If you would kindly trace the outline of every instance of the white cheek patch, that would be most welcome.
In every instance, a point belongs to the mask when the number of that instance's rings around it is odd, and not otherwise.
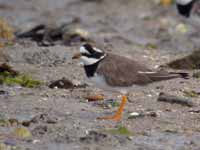
[[[86,47],[81,46],[79,51],[80,51],[81,54],[86,53],[87,54],[91,54],[84,48]]]
[[[92,48],[97,52],[102,53],[103,51],[95,47]]]
[[[176,0],[176,3],[183,5],[185,5],[193,1],[194,0]]]
[[[83,64],[86,65],[90,65],[94,64],[99,61],[99,59],[93,58],[89,58],[85,56],[81,56],[80,58]]]

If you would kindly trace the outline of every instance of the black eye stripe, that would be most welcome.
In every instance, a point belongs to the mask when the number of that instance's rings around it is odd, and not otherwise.
[[[87,48],[88,52],[89,50],[89,53],[93,54],[91,53],[94,53],[94,50],[91,48]]]
[[[93,57],[91,55],[86,53],[82,53],[82,56],[91,57]]]
[[[102,57],[104,54],[103,50],[102,52],[96,51],[90,44],[86,44],[82,46],[85,48],[86,51],[87,49],[88,53],[82,53],[82,56],[85,56],[89,58],[94,58],[98,59]]]
[[[87,51],[89,51],[89,53],[93,53],[94,51],[91,45],[87,44],[84,45],[84,46]]]

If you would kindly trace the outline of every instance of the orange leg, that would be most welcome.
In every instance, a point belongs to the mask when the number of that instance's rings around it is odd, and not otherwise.
[[[103,120],[107,120],[120,121],[122,117],[122,113],[124,109],[124,107],[127,101],[127,97],[124,95],[123,94],[121,103],[116,113],[112,116],[98,117],[97,119]]]

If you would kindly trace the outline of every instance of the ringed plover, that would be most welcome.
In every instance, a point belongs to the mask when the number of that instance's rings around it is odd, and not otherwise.
[[[112,116],[108,116],[97,118],[99,119],[112,120],[117,121],[121,120],[122,113],[127,100],[126,95],[130,86],[131,87],[134,85],[145,85],[152,82],[171,79],[174,78],[185,77],[188,75],[185,73],[171,73],[164,71],[154,71],[139,63],[131,59],[111,53],[107,53],[102,50],[95,47],[89,44],[85,44],[80,47],[80,52],[75,55],[71,58],[76,59],[80,58],[81,62],[83,63],[85,72],[87,77],[93,81],[97,86],[104,90],[119,92],[123,95],[121,103],[116,113]]]

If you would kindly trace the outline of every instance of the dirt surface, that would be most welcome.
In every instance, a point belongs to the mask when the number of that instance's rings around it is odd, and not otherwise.
[[[190,75],[190,79],[176,79],[150,84],[144,87],[136,87],[129,93],[129,100],[124,113],[122,121],[117,123],[115,122],[98,120],[95,118],[113,113],[117,107],[112,107],[106,109],[94,102],[89,102],[84,98],[90,94],[104,94],[107,99],[116,99],[119,103],[120,101],[116,94],[101,90],[94,86],[90,85],[86,78],[83,68],[79,64],[79,62],[71,59],[74,53],[78,51],[81,43],[75,44],[71,46],[58,45],[47,47],[38,46],[37,43],[27,39],[19,39],[13,46],[9,46],[3,49],[9,63],[12,66],[18,71],[29,74],[34,78],[40,80],[45,84],[38,88],[26,88],[18,86],[11,86],[1,85],[0,90],[5,92],[0,95],[0,118],[14,118],[21,122],[33,120],[27,128],[32,134],[31,139],[25,140],[4,136],[12,132],[18,126],[0,126],[0,142],[8,146],[14,146],[19,149],[34,150],[62,150],[66,149],[73,150],[77,149],[86,150],[101,150],[105,149],[134,150],[200,150],[200,144],[199,142],[200,138],[199,96],[189,96],[183,91],[197,91],[199,94],[199,86],[200,80],[192,77],[193,71],[187,71]],[[70,23],[75,18],[79,18],[78,27],[88,32],[90,37],[99,45],[103,46],[108,51],[131,58],[143,63],[152,68],[155,68],[170,61],[186,55],[199,48],[200,44],[198,35],[196,35],[195,29],[176,13],[175,6],[165,7],[158,5],[152,0],[41,0],[0,0],[0,16],[7,20],[14,29],[19,32],[24,31],[41,23],[52,24]],[[174,95],[187,98],[195,103],[195,107],[190,107],[156,101],[160,92],[165,92]],[[51,82],[64,77],[76,83],[85,84],[89,85],[83,88],[67,89],[50,89],[48,86]],[[137,117],[129,120],[128,117],[130,112],[147,112],[152,111],[156,113],[156,116]],[[126,127],[132,134],[128,135],[116,134],[112,134],[106,130],[116,128],[119,126]],[[185,24],[188,30],[186,33],[180,32],[178,26],[181,22]]]

